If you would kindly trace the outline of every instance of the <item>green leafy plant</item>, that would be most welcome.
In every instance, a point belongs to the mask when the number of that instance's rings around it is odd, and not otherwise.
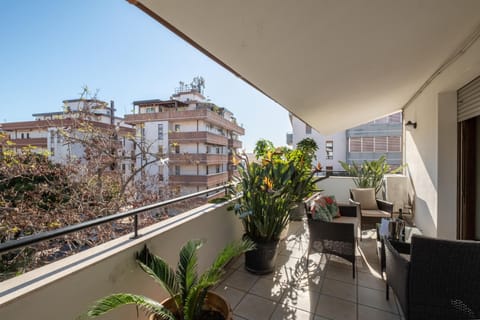
[[[350,165],[342,161],[339,161],[344,170],[351,176],[352,176],[355,184],[358,188],[375,188],[375,192],[378,193],[381,188],[383,176],[386,174],[392,174],[397,173],[403,170],[404,166],[401,166],[395,169],[391,169],[390,165],[387,163],[386,156],[382,155],[378,160],[364,161],[361,165],[354,162]]]
[[[295,174],[295,167],[293,161],[288,161],[281,150],[274,152],[268,151],[260,162],[249,162],[246,156],[243,156],[239,168],[239,176],[235,179],[238,183],[236,186],[237,191],[241,194],[234,207],[234,211],[241,219],[247,236],[251,239],[257,242],[266,242],[278,240],[281,232],[286,227],[289,222],[290,210],[294,207],[297,196],[293,191],[293,186],[296,185],[299,176]]]
[[[317,182],[321,180],[321,177],[316,177],[317,169],[312,167],[312,163],[315,158],[315,153],[318,148],[318,146],[313,138],[306,138],[297,143],[296,149],[289,151],[286,155],[287,160],[293,162],[295,170],[294,173],[295,177],[292,181],[292,191],[297,197],[297,202],[301,201],[305,198],[310,196],[315,192],[322,191],[316,187]]]
[[[137,256],[137,261],[140,267],[164,289],[165,289],[173,300],[175,305],[175,310],[170,310],[160,303],[144,296],[140,295],[125,293],[112,294],[97,301],[89,310],[87,314],[90,317],[95,317],[103,314],[122,305],[133,304],[145,311],[147,315],[154,315],[158,318],[173,320],[198,320],[205,309],[205,300],[208,290],[219,281],[224,273],[224,266],[234,257],[254,248],[254,243],[248,240],[229,244],[222,250],[208,270],[200,276],[197,273],[197,252],[204,242],[200,240],[190,240],[180,249],[179,260],[176,271],[161,258],[151,253],[146,246]]]

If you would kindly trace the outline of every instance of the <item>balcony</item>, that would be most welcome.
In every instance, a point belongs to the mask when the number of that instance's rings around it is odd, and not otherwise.
[[[15,143],[15,147],[22,147],[31,146],[43,148],[47,148],[47,138],[28,138],[24,139],[12,139],[11,141]]]
[[[208,153],[203,154],[181,153],[169,153],[169,162],[172,164],[204,164],[210,165],[227,163],[228,155],[220,154],[206,154]]]
[[[178,122],[184,120],[197,120],[201,119],[220,127],[229,130],[233,131],[241,135],[245,135],[245,130],[233,122],[229,121],[218,114],[209,110],[203,109],[205,110],[197,110],[175,111],[171,110],[162,112],[139,114],[135,114],[125,115],[125,122],[131,124],[136,124],[143,123],[149,121],[157,121],[161,120],[176,121]]]
[[[182,143],[201,143],[214,144],[218,145],[227,146],[227,141],[228,141],[227,137],[212,133],[204,131],[199,131],[197,132],[173,132],[169,133],[169,140],[173,142]]]
[[[242,148],[242,142],[238,140],[233,139],[229,139],[228,142],[228,147],[231,148],[236,148],[234,149]]]
[[[160,300],[166,297],[166,293],[139,269],[133,258],[145,243],[155,252],[171,263],[177,263],[178,250],[187,239],[199,238],[207,240],[199,255],[199,272],[206,269],[218,251],[228,242],[240,239],[243,231],[240,220],[226,209],[227,205],[207,204],[140,230],[138,239],[127,235],[3,282],[0,291],[0,314],[3,319],[76,319],[98,298],[114,292],[136,292]],[[225,279],[214,290],[226,298],[232,306],[235,319],[261,320],[266,319],[400,319],[398,308],[393,297],[388,303],[385,299],[385,283],[379,278],[377,258],[375,254],[375,239],[364,239],[358,249],[356,279],[352,278],[350,264],[332,256],[311,253],[307,268],[306,253],[308,242],[308,232],[304,221],[290,223],[289,237],[282,241],[276,269],[272,274],[261,276],[250,274],[243,269],[243,259],[239,258],[228,265]],[[107,315],[101,319],[136,319],[137,312],[134,306],[126,306]],[[145,319],[140,312],[140,319]]]
[[[211,187],[215,186],[219,184],[225,184],[228,180],[228,172],[223,172],[221,173],[212,174],[206,175],[173,175],[169,176],[169,184],[174,185],[206,186]]]

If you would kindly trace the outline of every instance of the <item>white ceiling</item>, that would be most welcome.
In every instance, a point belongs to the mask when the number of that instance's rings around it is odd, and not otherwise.
[[[276,101],[297,116],[322,133],[327,134],[360,124],[401,109],[425,82],[462,44],[480,25],[480,0],[201,0],[130,0],[143,10]]]

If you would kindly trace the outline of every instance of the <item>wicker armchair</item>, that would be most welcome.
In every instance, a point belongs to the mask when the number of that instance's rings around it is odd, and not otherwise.
[[[357,221],[357,210],[356,206],[348,204],[343,205],[339,203],[339,206],[341,217],[330,222],[327,222],[319,220],[314,220],[308,209],[307,212],[307,218],[309,233],[309,246],[307,256],[307,264],[309,257],[310,251],[313,250],[328,254],[333,254],[342,258],[343,258],[352,263],[352,274],[355,279],[355,259],[356,243],[355,230],[357,226],[356,219]]]
[[[410,320],[425,319],[480,319],[480,242],[445,240],[417,236],[412,237],[410,261],[395,250],[389,241],[385,241],[386,251],[387,297],[389,285],[397,296],[406,318]]]
[[[374,229],[377,223],[380,223],[382,218],[393,218],[393,203],[383,200],[375,198],[375,192],[373,188],[359,188],[355,189],[350,189],[350,202],[358,206],[360,221],[361,230]]]

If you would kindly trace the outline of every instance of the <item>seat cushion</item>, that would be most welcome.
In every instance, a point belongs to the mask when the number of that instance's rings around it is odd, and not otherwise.
[[[357,188],[355,189],[351,189],[352,196],[354,201],[359,202],[362,210],[378,210],[378,208],[375,195],[375,189],[373,188]]]
[[[379,210],[364,210],[362,207],[361,214],[363,217],[367,217],[386,218],[390,218],[391,216],[391,214],[385,211]]]
[[[359,222],[358,217],[350,217],[344,216],[340,216],[334,219],[333,219],[332,223],[352,223],[354,226],[354,237],[357,238],[359,233],[358,229],[359,225]]]

